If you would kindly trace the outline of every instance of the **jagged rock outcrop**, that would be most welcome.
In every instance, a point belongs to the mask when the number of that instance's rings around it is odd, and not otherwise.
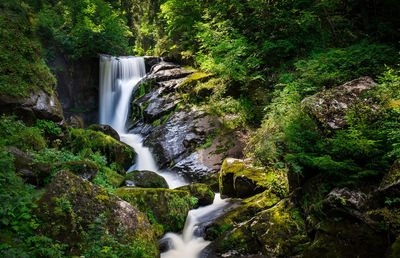
[[[68,245],[68,254],[73,255],[78,255],[86,233],[90,227],[96,220],[101,219],[101,225],[106,233],[111,235],[122,243],[139,244],[154,256],[158,256],[158,249],[156,239],[145,214],[139,211],[128,203],[110,194],[104,189],[96,186],[67,171],[60,171],[37,202],[38,207],[36,211],[37,216],[42,222],[37,230],[45,235]]]
[[[304,99],[302,102],[302,108],[313,117],[330,129],[339,129],[343,128],[347,125],[346,116],[346,111],[350,109],[354,104],[363,103],[374,108],[374,104],[369,97],[363,97],[363,94],[369,91],[377,85],[370,77],[362,77],[349,82],[348,82],[341,86],[327,90]]]

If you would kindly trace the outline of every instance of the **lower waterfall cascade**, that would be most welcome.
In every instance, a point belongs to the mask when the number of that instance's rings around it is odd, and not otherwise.
[[[100,118],[100,123],[109,125],[115,129],[120,135],[121,141],[129,145],[134,148],[137,154],[136,161],[127,172],[134,170],[149,170],[157,173],[165,178],[170,188],[174,188],[189,184],[185,180],[174,173],[159,170],[149,149],[143,145],[143,140],[140,135],[127,133],[126,126],[132,93],[136,90],[138,84],[146,75],[144,57],[116,57],[105,55],[100,55],[100,102],[99,106]],[[160,255],[164,258],[194,258],[199,257],[200,253],[210,242],[205,240],[196,233],[198,229],[198,224],[210,221],[222,214],[223,210],[228,204],[228,200],[222,200],[219,194],[216,193],[213,204],[189,211],[182,234],[170,233],[165,234],[162,240],[168,241],[169,250]]]

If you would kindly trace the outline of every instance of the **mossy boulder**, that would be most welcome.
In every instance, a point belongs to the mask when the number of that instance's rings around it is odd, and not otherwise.
[[[254,167],[249,161],[229,158],[224,160],[220,171],[219,182],[220,192],[222,196],[245,198],[262,192],[269,189],[275,194],[282,197],[282,198],[286,196],[288,192],[288,184],[286,175],[284,171],[268,168]]]
[[[107,164],[109,165],[115,162],[123,168],[119,172],[123,175],[128,168],[135,162],[136,153],[133,148],[128,145],[117,140],[112,137],[101,132],[90,130],[69,128],[71,141],[71,147],[74,152],[79,152],[83,150],[81,149],[89,148],[94,151],[98,151],[107,158]]]
[[[118,189],[115,194],[122,199],[128,202],[147,215],[158,237],[162,236],[166,232],[170,231],[174,232],[178,232],[183,229],[187,215],[190,209],[194,208],[198,199],[190,195],[187,191],[155,188],[134,188],[126,187]]]
[[[125,177],[125,185],[131,186],[135,186],[145,188],[168,188],[168,184],[166,180],[161,176],[154,172],[145,170],[143,171],[132,171],[127,173]]]
[[[86,180],[91,180],[95,178],[100,168],[97,164],[91,161],[87,160],[74,160],[76,161],[71,161],[59,163],[54,166],[59,169],[64,169],[69,171],[77,175]]]
[[[218,218],[206,228],[206,238],[210,240],[214,240],[221,236],[225,231],[230,230],[236,227],[243,222],[251,219],[254,215],[261,211],[272,207],[278,203],[281,199],[276,195],[269,190],[267,190],[262,193],[256,195],[243,200],[239,203],[232,204],[234,208]]]
[[[103,133],[106,135],[110,136],[119,141],[120,141],[120,137],[117,131],[112,128],[111,126],[102,124],[93,124],[91,125],[87,128],[94,131],[98,131]]]
[[[60,171],[37,202],[36,216],[41,222],[37,230],[44,235],[68,245],[67,255],[79,255],[85,247],[82,244],[91,225],[93,225],[98,218],[104,218],[102,225],[107,233],[110,234],[120,242],[125,244],[129,243],[133,244],[139,244],[148,251],[149,257],[153,257],[158,255],[158,249],[156,239],[146,216],[126,202],[110,194],[103,188],[98,187],[87,181],[67,171]]]
[[[209,186],[205,184],[199,183],[195,183],[197,184],[192,184],[176,188],[175,190],[180,190],[185,191],[189,193],[198,199],[197,206],[203,206],[212,204],[214,199],[215,194]]]
[[[53,165],[41,162],[36,162],[32,153],[28,151],[23,151],[13,146],[9,146],[5,148],[10,152],[13,157],[13,162],[17,172],[27,183],[38,186],[44,186],[48,178],[50,178],[53,170]]]
[[[257,213],[250,218],[231,228],[228,223],[220,228],[222,232],[219,237],[215,240],[214,245],[215,251],[221,255],[233,254],[238,255],[262,255],[268,257],[289,257],[297,254],[302,250],[302,246],[309,241],[306,234],[305,228],[305,224],[299,212],[292,202],[288,199],[284,199],[270,209],[263,210]]]

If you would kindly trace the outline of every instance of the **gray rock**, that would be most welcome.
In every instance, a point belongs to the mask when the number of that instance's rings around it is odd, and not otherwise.
[[[203,164],[199,161],[198,152],[195,152],[183,159],[172,167],[172,170],[177,172],[179,174],[187,178],[189,178],[193,181],[203,181],[202,179],[206,178],[209,174],[212,174],[217,172],[218,170],[209,167]]]
[[[142,57],[144,58],[146,73],[149,73],[151,71],[152,67],[158,64],[158,63],[162,62],[162,58],[158,57],[150,56],[146,56]]]
[[[346,111],[353,105],[362,101],[366,104],[375,107],[368,99],[364,100],[360,99],[363,93],[367,92],[377,85],[370,77],[361,77],[361,78],[351,81],[343,85],[314,95],[304,99],[301,104],[303,109],[312,116],[330,129],[340,129],[347,126],[346,115]]]
[[[17,98],[9,96],[4,95],[0,97],[0,108],[3,113],[11,114],[14,113],[25,122],[29,124],[35,124],[37,119],[42,119],[51,120],[61,125],[65,125],[62,108],[60,104],[55,93],[51,94],[51,95],[41,90],[38,90],[27,98]]]
[[[71,115],[71,116],[67,118],[67,124],[72,127],[75,128],[86,128],[85,122],[84,120],[81,116],[75,115]]]

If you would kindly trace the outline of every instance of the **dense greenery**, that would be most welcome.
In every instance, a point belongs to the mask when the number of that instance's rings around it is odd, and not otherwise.
[[[31,93],[40,89],[51,94],[56,86],[56,81],[46,64],[60,54],[69,61],[78,63],[85,59],[96,58],[99,53],[115,55],[156,55],[199,70],[180,85],[177,92],[183,101],[178,107],[197,106],[220,118],[222,124],[201,147],[209,146],[217,134],[242,129],[253,132],[245,153],[258,165],[275,168],[304,179],[319,176],[324,182],[324,194],[334,187],[360,185],[366,182],[378,182],[396,159],[400,159],[400,99],[399,44],[400,4],[395,0],[329,0],[325,1],[289,0],[214,0],[68,0],[64,1],[44,0],[2,0],[0,6],[0,97],[28,98]],[[70,254],[70,246],[49,237],[39,230],[41,222],[36,215],[38,200],[57,172],[65,169],[77,174],[86,173],[94,178],[90,180],[106,192],[116,193],[123,180],[126,167],[131,165],[135,155],[133,150],[111,137],[92,130],[67,128],[48,120],[39,120],[29,126],[15,117],[0,114],[0,253],[8,257],[59,257]],[[367,101],[360,101],[346,110],[346,126],[337,130],[327,128],[304,108],[304,100],[314,94],[325,94],[337,86],[362,76],[371,76],[379,84],[361,97]],[[81,249],[77,253],[84,256],[108,257],[129,256],[145,256],[149,254],[138,241],[132,245],[120,242],[102,226],[105,215],[101,215],[85,230]],[[154,214],[141,194],[138,198],[130,201],[146,212],[158,235],[175,226],[183,227],[186,212]],[[188,210],[195,205],[190,197],[173,196],[172,200],[178,210]],[[29,162],[21,170],[14,148],[26,155]],[[154,215],[164,216],[175,224],[160,230],[161,223]],[[397,199],[385,195],[388,208],[395,207]],[[59,199],[60,209],[70,210],[70,201]],[[153,126],[164,124],[173,112],[153,122]],[[32,184],[27,173],[28,169],[37,180]],[[158,201],[155,195],[147,195],[154,202]],[[148,90],[142,87],[140,97]],[[142,115],[142,109],[136,111],[138,117]],[[393,215],[387,211],[385,218]]]

